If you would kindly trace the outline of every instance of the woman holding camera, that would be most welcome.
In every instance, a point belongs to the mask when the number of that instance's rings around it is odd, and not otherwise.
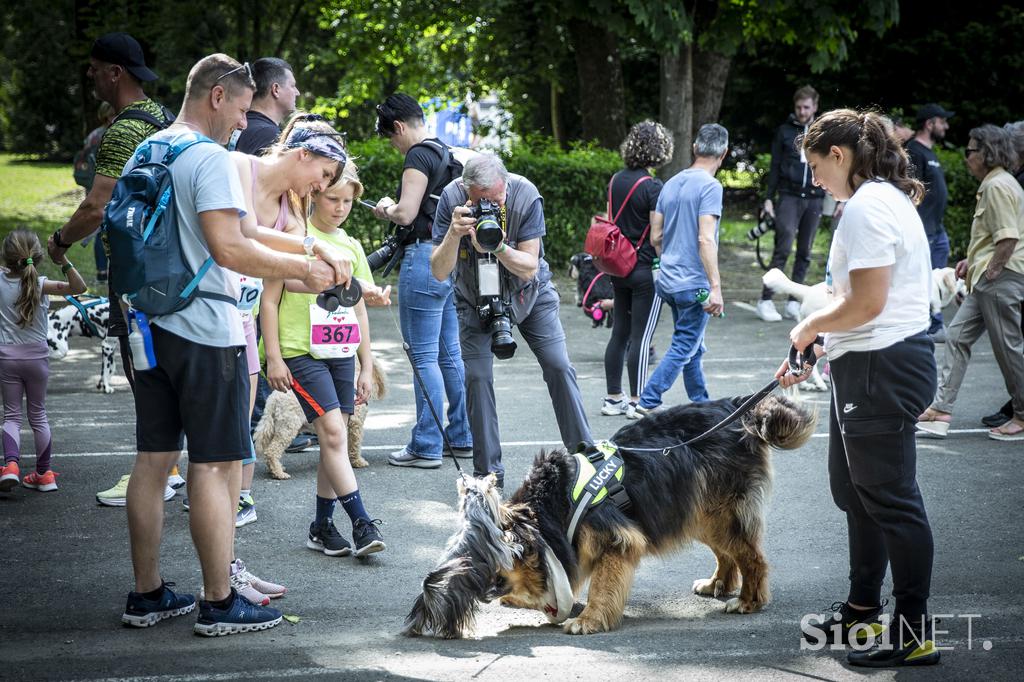
[[[375,217],[408,229],[408,235],[401,245],[404,250],[399,279],[399,309],[402,335],[423,385],[415,380],[416,418],[408,445],[388,456],[388,463],[396,466],[435,469],[440,467],[444,441],[425,398],[440,412],[447,396],[448,404],[446,436],[454,457],[472,458],[472,440],[466,410],[464,373],[451,277],[440,282],[431,275],[432,227],[437,194],[460,172],[442,166],[451,155],[438,138],[428,138],[422,108],[408,94],[392,94],[377,109],[376,131],[405,157],[402,177],[397,194],[398,202],[386,197],[379,201],[374,211]]]
[[[916,478],[915,422],[935,392],[934,344],[926,333],[929,323],[931,270],[926,234],[914,204],[924,195],[921,183],[909,177],[907,155],[879,114],[836,109],[813,121],[801,143],[816,184],[847,204],[830,250],[826,280],[832,290],[832,304],[808,316],[789,333],[794,347],[806,350],[824,333],[824,348],[815,345],[815,351],[829,355],[833,392],[830,411],[829,476],[833,501],[846,514],[849,549],[849,591],[845,601],[815,626],[805,626],[804,636],[814,643],[868,644],[885,629],[879,621],[882,610],[881,591],[887,567],[891,567],[895,607],[889,637],[890,649],[879,646],[851,651],[847,658],[852,665],[875,667],[933,664],[939,661],[927,612],[933,557],[932,534]],[[804,380],[810,374],[790,375],[786,361],[776,374],[784,388]]]
[[[637,263],[627,277],[610,277],[614,291],[614,322],[604,357],[607,393],[600,412],[606,416],[625,415],[629,418],[637,417],[635,409],[647,377],[649,350],[661,308],[661,298],[655,293],[652,264],[657,256],[649,238],[650,225],[663,184],[661,180],[652,177],[648,169],[664,165],[673,156],[672,134],[657,122],[645,121],[633,126],[619,149],[626,167],[614,175],[609,184],[609,220],[618,215],[616,223],[622,233],[637,249]],[[625,359],[630,387],[629,400],[622,392],[622,368]]]

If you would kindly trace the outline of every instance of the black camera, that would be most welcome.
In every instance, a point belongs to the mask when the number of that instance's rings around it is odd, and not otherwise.
[[[505,236],[501,226],[500,209],[498,204],[487,199],[481,199],[477,205],[472,207],[471,214],[476,220],[476,239],[482,248],[489,252],[496,250],[501,244]]]
[[[362,296],[361,286],[355,278],[351,278],[349,282],[348,287],[344,287],[340,284],[317,295],[316,302],[319,307],[330,312],[334,311],[340,307],[351,307],[357,304]]]
[[[396,226],[395,230],[384,240],[379,248],[367,255],[367,260],[370,270],[374,272],[384,267],[382,276],[387,276],[394,268],[401,258],[405,244],[413,230],[412,226]]]
[[[750,229],[746,235],[746,238],[751,241],[757,240],[766,233],[775,229],[775,218],[766,212],[762,212],[759,221],[756,226]]]
[[[497,358],[502,360],[509,359],[514,355],[517,345],[511,334],[512,323],[508,306],[502,299],[496,296],[492,296],[484,304],[479,306],[477,311],[482,324],[490,333],[492,338],[491,345],[492,352]]]

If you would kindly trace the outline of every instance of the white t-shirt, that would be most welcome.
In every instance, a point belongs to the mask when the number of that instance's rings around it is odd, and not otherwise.
[[[909,197],[889,182],[871,181],[862,184],[847,204],[831,245],[826,280],[833,298],[844,297],[850,290],[850,271],[854,270],[892,266],[892,275],[886,303],[881,313],[871,321],[851,330],[825,334],[826,350],[832,360],[849,351],[868,351],[886,348],[910,336],[927,329],[929,322],[931,269],[929,248],[922,222],[915,207]]]
[[[199,214],[206,211],[228,209],[236,210],[240,217],[246,215],[246,203],[235,164],[224,147],[211,143],[197,143],[183,152],[171,165],[181,244],[188,265],[196,273],[211,254],[200,224]],[[246,346],[241,318],[234,303],[198,297],[183,310],[153,319],[153,324],[197,344],[217,347]],[[237,301],[240,296],[239,275],[214,263],[199,283],[199,288],[204,291],[224,294]],[[151,145],[154,160],[162,160],[167,145],[184,133],[180,128],[157,132],[143,143]],[[125,166],[124,173],[129,171],[140,161],[136,153]]]

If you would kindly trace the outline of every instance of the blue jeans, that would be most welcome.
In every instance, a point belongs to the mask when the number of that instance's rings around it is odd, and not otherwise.
[[[950,247],[948,237],[944,229],[940,227],[939,231],[934,234],[928,235],[931,264],[932,269],[948,267],[948,259],[950,252]],[[928,333],[934,333],[943,327],[943,317],[941,311],[930,316],[931,320]]]
[[[446,435],[452,448],[471,449],[473,444],[466,409],[464,369],[459,338],[459,326],[454,304],[454,291],[451,278],[442,282],[435,279],[430,270],[431,244],[418,242],[406,247],[399,277],[399,308],[402,337],[409,344],[412,361],[419,373],[431,403],[441,419],[446,395],[448,404]],[[416,404],[416,420],[406,449],[415,456],[439,459],[442,455],[443,439],[418,382],[413,380]]]
[[[93,248],[96,268],[97,272],[106,272],[108,269],[108,260],[99,234],[96,234],[94,238]]]
[[[640,397],[639,405],[649,409],[662,405],[662,395],[668,391],[682,372],[687,395],[692,402],[701,402],[709,400],[701,363],[704,347],[703,342],[705,330],[710,316],[704,310],[701,304],[696,302],[697,290],[686,290],[661,296],[670,307],[674,322],[674,330],[670,345],[654,372],[649,378]]]

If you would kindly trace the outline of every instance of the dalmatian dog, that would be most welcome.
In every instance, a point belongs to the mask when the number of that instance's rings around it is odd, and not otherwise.
[[[110,395],[114,391],[111,381],[114,370],[115,356],[118,346],[116,339],[107,337],[109,308],[109,299],[80,297],[71,301],[71,297],[64,297],[69,299],[68,304],[60,308],[51,309],[48,315],[48,335],[47,342],[50,349],[50,357],[59,360],[65,358],[69,350],[69,338],[76,334],[87,338],[95,336],[102,339],[101,373],[95,388]]]

